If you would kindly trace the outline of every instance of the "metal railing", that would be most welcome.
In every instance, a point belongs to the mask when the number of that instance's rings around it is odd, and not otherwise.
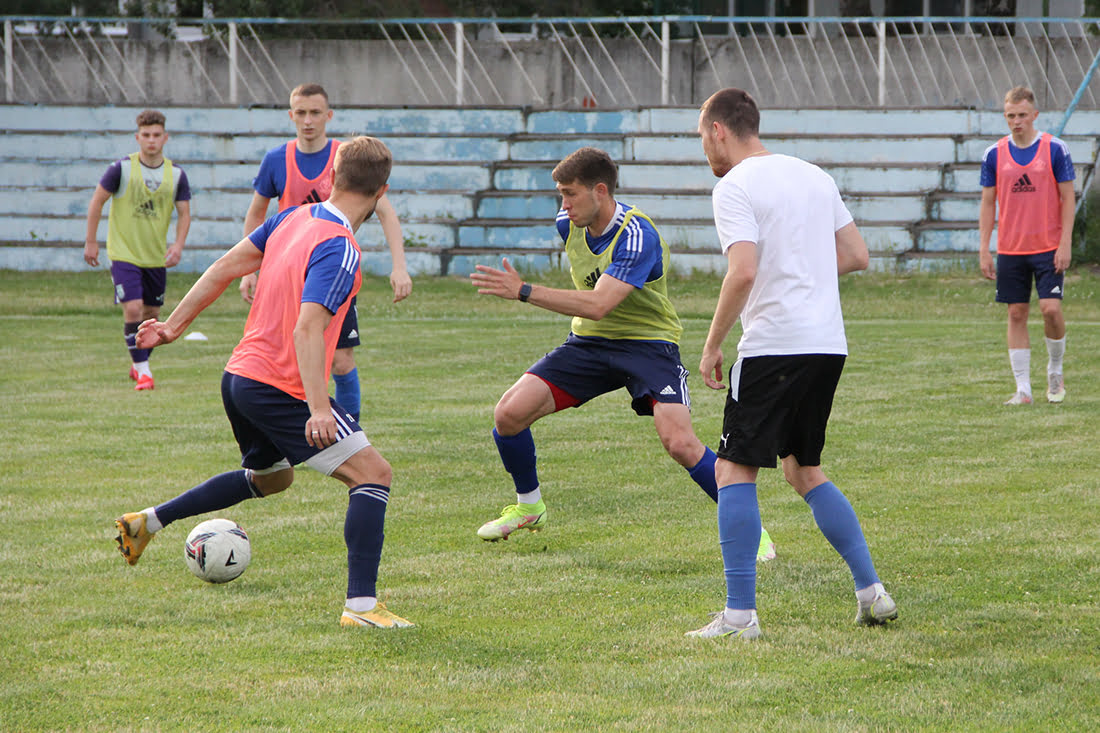
[[[670,16],[598,18],[367,19],[331,21],[244,18],[186,20],[28,16],[0,16],[3,23],[3,94],[8,103],[284,105],[287,91],[302,80],[322,81],[341,105],[529,105],[554,108],[696,105],[723,85],[744,87],[766,107],[833,107],[958,106],[998,109],[1005,89],[1023,83],[1035,90],[1041,108],[1084,108],[1100,108],[1100,81],[1083,82],[1100,49],[1100,19],[967,17],[774,17]]]

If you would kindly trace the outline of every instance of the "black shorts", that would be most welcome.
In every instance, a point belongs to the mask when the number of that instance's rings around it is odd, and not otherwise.
[[[776,467],[776,458],[793,455],[801,466],[820,466],[826,430],[833,399],[846,357],[832,354],[809,354],[805,355],[764,356],[739,359],[730,369],[721,440],[717,454],[720,458],[743,465],[758,467]]]
[[[357,347],[361,343],[358,329],[357,310],[357,296],[352,298],[350,307],[347,312],[341,327],[341,331],[336,348],[340,349]]]
[[[1033,280],[1039,299],[1063,299],[1064,275],[1056,272],[1054,265],[1055,250],[1029,255],[998,254],[996,264],[996,302],[1010,304],[1030,302]]]

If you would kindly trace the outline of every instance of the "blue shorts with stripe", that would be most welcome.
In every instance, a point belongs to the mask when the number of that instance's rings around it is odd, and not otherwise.
[[[670,342],[582,337],[571,333],[565,343],[546,355],[527,371],[572,397],[578,406],[600,395],[625,387],[632,398],[632,407],[638,415],[653,415],[653,402],[682,404],[691,407],[687,383],[688,371],[682,366],[677,345]]]
[[[223,404],[242,455],[242,468],[265,471],[284,459],[292,465],[308,462],[323,451],[306,442],[305,427],[311,413],[306,402],[272,386],[224,371],[221,386]],[[368,444],[358,423],[330,397],[329,400],[338,425],[337,443],[323,450],[334,456],[342,452],[337,446],[357,444],[361,446]]]

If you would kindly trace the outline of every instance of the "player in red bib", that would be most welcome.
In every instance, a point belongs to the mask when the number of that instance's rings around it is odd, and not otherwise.
[[[981,172],[982,193],[979,222],[980,243],[979,254],[982,275],[996,281],[996,301],[1007,304],[1008,314],[1007,338],[1010,361],[1017,389],[1005,405],[1023,405],[1033,403],[1030,379],[1030,343],[1027,324],[1033,283],[1037,289],[1048,353],[1047,378],[1047,401],[1060,404],[1065,398],[1063,367],[1066,325],[1061,304],[1064,294],[1064,274],[1071,261],[1071,238],[1075,214],[1074,167],[1064,141],[1036,130],[1034,125],[1038,115],[1032,90],[1016,86],[1005,95],[1004,114],[1011,133],[987,149],[984,155]],[[995,221],[997,229],[997,258],[995,266],[989,247]]]
[[[248,499],[266,497],[291,487],[295,465],[303,463],[348,485],[349,501],[344,527],[348,567],[347,599],[340,622],[342,626],[408,627],[412,624],[388,611],[377,599],[376,586],[392,470],[358,425],[327,393],[327,382],[342,320],[360,286],[359,248],[353,233],[373,212],[386,191],[392,159],[386,146],[374,138],[358,137],[340,147],[333,168],[331,197],[320,203],[290,208],[266,221],[208,268],[165,322],[149,319],[140,324],[136,339],[140,349],[174,342],[206,307],[213,303],[235,279],[260,269],[261,277],[243,335],[226,366],[222,381],[222,400],[241,452],[243,469],[219,474],[166,502],[142,511],[123,514],[117,521],[119,548],[129,564],[135,564],[156,532],[176,520],[224,509]]]
[[[326,125],[333,117],[326,92],[320,84],[302,84],[291,91],[289,116],[296,128],[296,138],[267,152],[253,183],[254,193],[244,222],[244,235],[248,236],[266,217],[271,199],[277,200],[279,212],[293,206],[319,202],[328,198],[331,190],[331,170],[340,141],[326,137]],[[336,400],[358,420],[360,413],[361,393],[353,349],[360,344],[356,304],[353,300],[343,325],[332,368]],[[395,303],[410,295],[412,283],[407,271],[401,227],[396,213],[388,198],[384,195],[378,202],[376,214],[389,248],[392,264],[390,279]],[[251,304],[256,284],[256,276],[252,274],[242,278],[240,289],[243,298]]]

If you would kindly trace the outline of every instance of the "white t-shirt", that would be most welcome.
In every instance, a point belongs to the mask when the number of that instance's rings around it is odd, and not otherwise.
[[[746,241],[756,243],[757,275],[740,318],[744,332],[737,349],[740,356],[811,354],[848,354],[839,296],[835,232],[853,221],[831,176],[815,165],[788,155],[771,155],[747,158],[728,172],[714,187],[712,198],[716,226],[723,253],[735,242]]]

